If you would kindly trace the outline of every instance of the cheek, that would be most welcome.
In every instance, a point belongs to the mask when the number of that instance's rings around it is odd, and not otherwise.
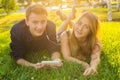
[[[28,22],[27,25],[31,27],[33,26],[32,22]]]
[[[73,30],[76,31],[77,29],[76,25],[75,27],[74,25]]]
[[[33,26],[29,26],[29,29],[32,34],[34,31],[34,27]]]
[[[90,30],[84,30],[84,33],[86,33],[86,36],[90,34]]]
[[[43,23],[43,28],[45,29],[47,24],[46,22],[44,25]]]

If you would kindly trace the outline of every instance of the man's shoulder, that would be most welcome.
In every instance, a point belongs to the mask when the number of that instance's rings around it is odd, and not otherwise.
[[[19,30],[25,27],[26,26],[25,21],[26,20],[22,20],[13,25],[12,29],[16,29],[14,30],[18,29]]]
[[[54,29],[56,27],[55,23],[50,20],[47,21],[47,26],[51,28],[53,27]]]
[[[19,23],[14,24],[12,28],[11,29],[10,33],[13,34],[17,35],[23,33],[24,33],[26,24],[25,25],[25,20],[22,20],[18,22]]]

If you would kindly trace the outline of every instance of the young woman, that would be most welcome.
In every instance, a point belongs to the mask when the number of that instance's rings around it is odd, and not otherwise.
[[[98,17],[94,14],[90,12],[84,11],[78,19],[76,23],[74,25],[71,20],[73,13],[68,16],[70,17],[63,16],[65,17],[66,17],[66,18],[63,23],[59,29],[57,33],[58,37],[60,34],[60,39],[61,51],[63,55],[63,57],[67,60],[77,62],[79,64],[83,65],[85,67],[85,71],[84,71],[83,75],[87,76],[91,74],[92,72],[92,74],[96,74],[97,72],[97,67],[100,61],[101,45],[99,41],[97,36],[98,32],[100,25],[99,27],[99,22]],[[71,24],[72,23],[72,29],[68,30],[66,30],[69,23]],[[61,14],[60,17],[62,18]]]

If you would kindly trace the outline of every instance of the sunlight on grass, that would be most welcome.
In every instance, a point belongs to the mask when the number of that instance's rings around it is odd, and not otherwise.
[[[24,18],[24,14],[12,14],[8,15],[0,19],[1,23],[0,21],[0,24],[11,23],[15,22],[16,21],[20,20]]]
[[[101,10],[98,8],[94,9],[90,9],[90,11],[94,12],[100,19],[102,21],[101,26],[101,33],[102,41],[101,39],[102,45],[102,49],[103,47],[101,58],[101,62],[98,68],[98,74],[100,75],[94,76],[92,75],[86,78],[82,74],[84,71],[83,67],[81,65],[63,60],[64,65],[62,68],[56,69],[52,69],[44,70],[46,69],[41,69],[37,71],[30,67],[19,66],[15,64],[15,62],[11,59],[9,55],[10,49],[9,42],[10,44],[10,30],[13,24],[14,24],[22,19],[23,19],[25,14],[13,14],[5,16],[1,16],[0,19],[1,23],[0,21],[0,80],[17,80],[15,79],[24,80],[29,80],[33,79],[38,80],[115,80],[113,79],[119,80],[120,76],[120,40],[119,36],[120,30],[120,22],[104,22],[107,21],[107,9],[105,9],[101,8]],[[56,11],[54,11],[48,13],[48,19],[52,20],[56,25],[57,26],[56,29],[58,29],[62,22],[59,17],[59,16],[56,15]],[[35,61],[34,59],[33,62],[44,60],[48,60],[51,58],[45,56],[41,57],[43,55],[41,55],[40,58]],[[120,13],[118,12],[114,12],[113,14],[113,18],[115,19],[120,16]],[[80,16],[79,15],[82,11],[82,9],[77,9],[76,17]],[[64,11],[66,15],[68,15],[70,11],[68,10],[69,11]],[[46,52],[40,52],[43,53],[48,53]],[[76,21],[77,19],[73,20]],[[39,57],[38,55],[37,57]]]

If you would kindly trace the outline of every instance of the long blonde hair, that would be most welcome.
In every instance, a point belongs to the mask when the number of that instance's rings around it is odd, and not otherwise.
[[[90,32],[86,38],[86,41],[87,45],[86,43],[87,53],[91,53],[94,48],[95,44],[98,42],[99,42],[97,34],[98,34],[99,29],[100,25],[99,27],[100,24],[97,16],[94,14],[90,12],[86,11],[87,12],[83,12],[81,16],[79,17],[78,21],[80,21],[83,17],[88,19],[89,23],[90,21],[89,28],[90,26],[89,30],[90,28]],[[77,40],[74,34],[74,30],[72,30],[70,34],[70,38],[69,36],[70,42],[71,52],[73,56],[76,56],[78,54],[78,50],[80,46],[78,45],[80,45]]]

